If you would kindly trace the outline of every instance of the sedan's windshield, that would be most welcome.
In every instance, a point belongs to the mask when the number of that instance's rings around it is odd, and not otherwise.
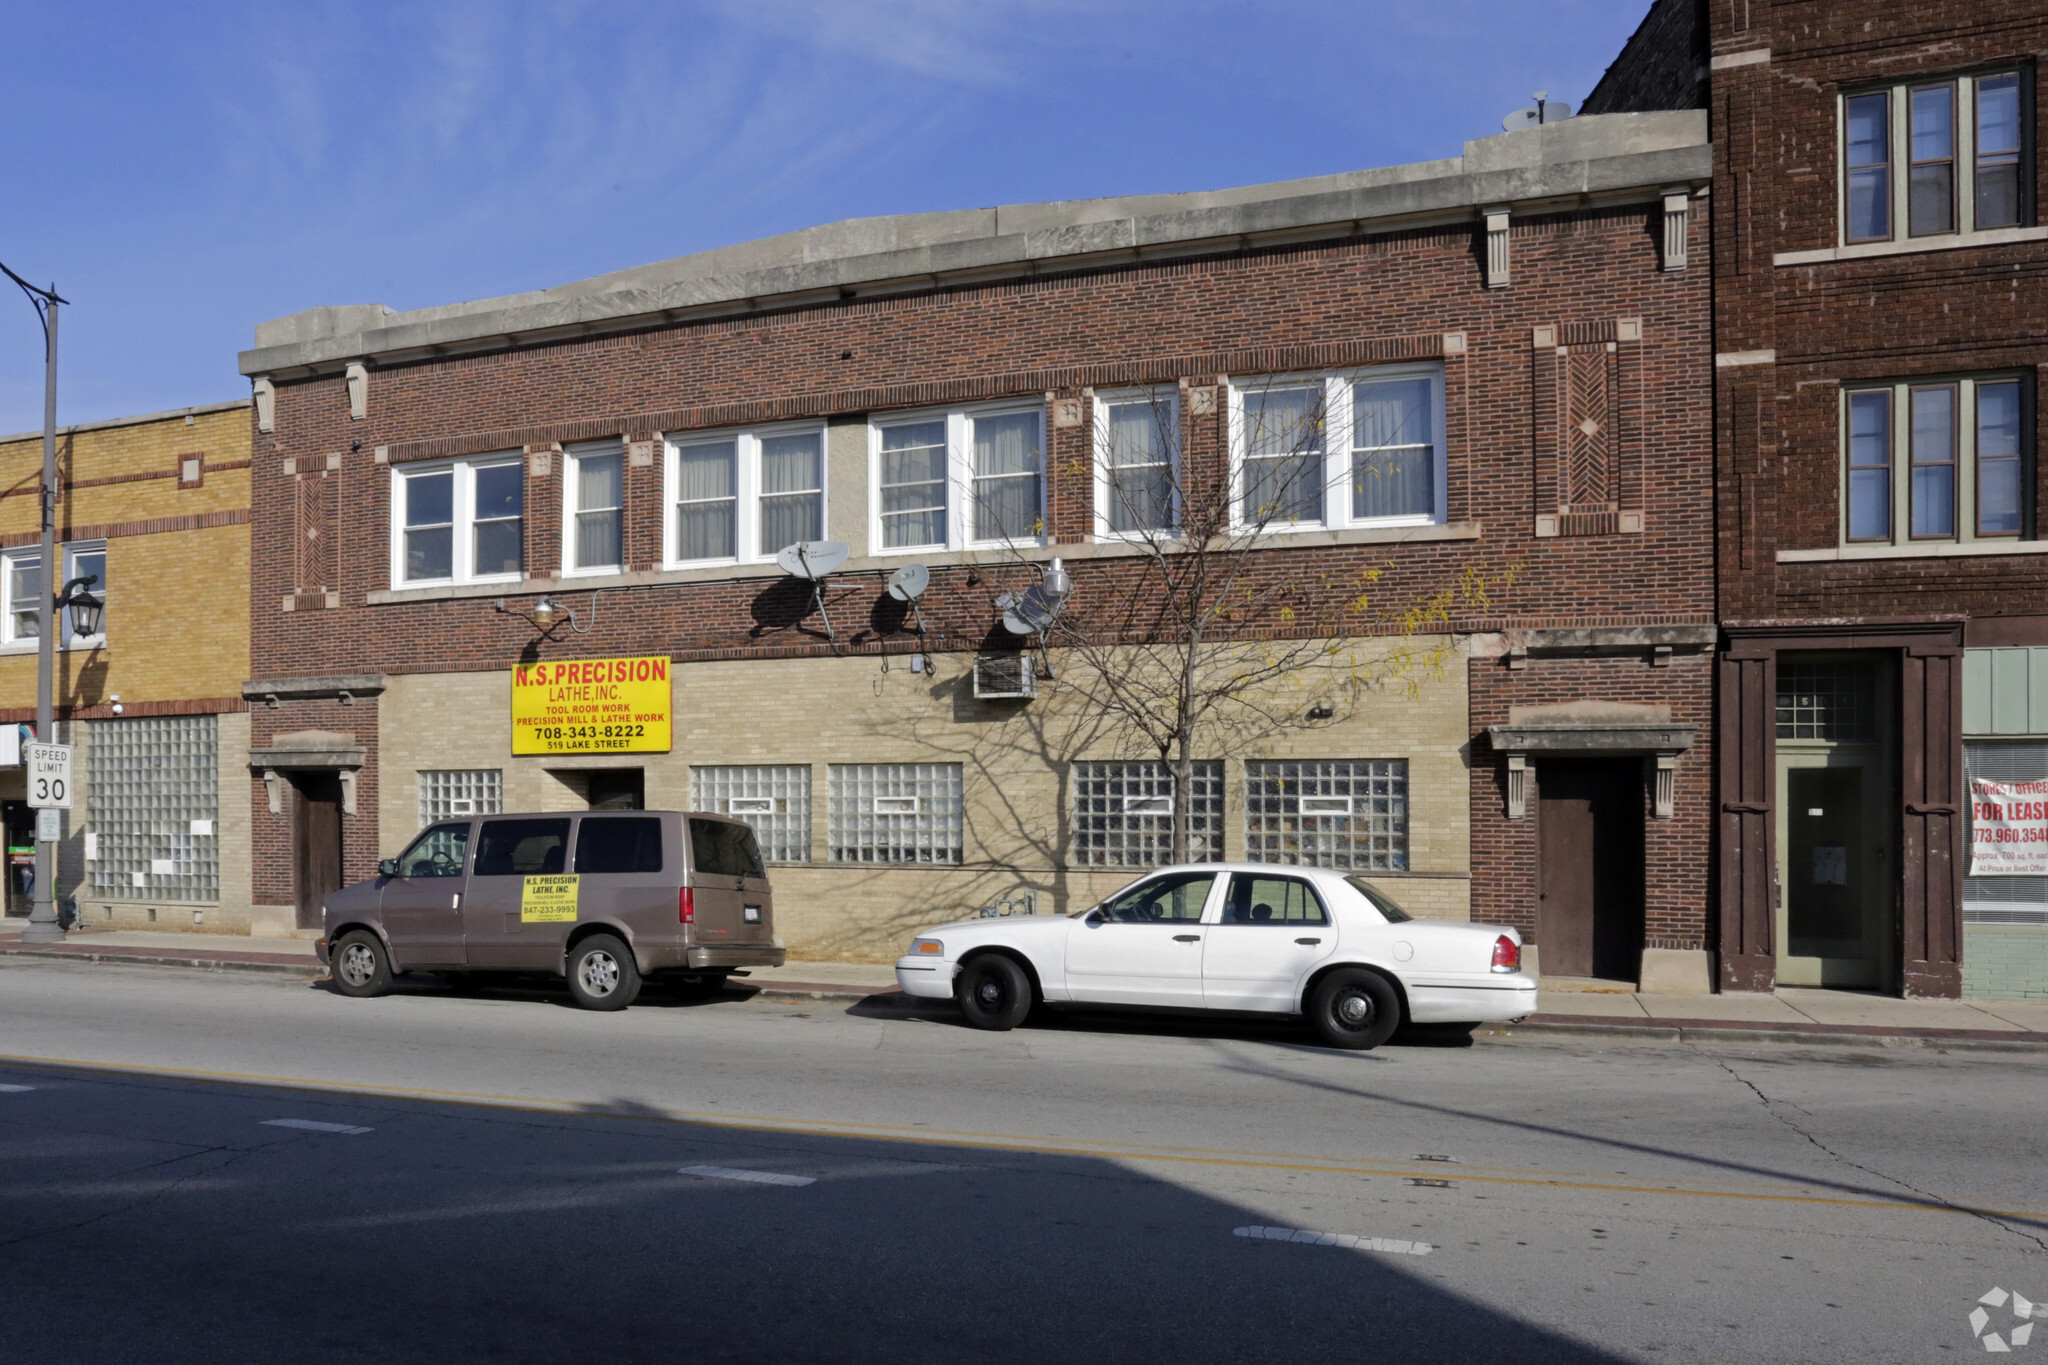
[[[1388,923],[1406,922],[1414,918],[1387,894],[1360,876],[1353,875],[1345,878],[1346,882],[1364,895],[1380,912]]]

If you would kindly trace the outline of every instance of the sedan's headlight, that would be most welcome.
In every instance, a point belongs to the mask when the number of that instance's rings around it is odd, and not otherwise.
[[[921,955],[942,956],[944,951],[942,942],[936,939],[926,938],[918,938],[913,940],[911,947],[911,955]]]

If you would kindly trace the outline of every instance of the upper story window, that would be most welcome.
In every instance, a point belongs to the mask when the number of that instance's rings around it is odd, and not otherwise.
[[[1233,475],[1238,525],[1256,529],[1426,524],[1443,521],[1446,481],[1442,428],[1441,367],[1433,364],[1238,382],[1232,386]]]
[[[1844,444],[1843,537],[1851,544],[1962,542],[2017,537],[2023,532],[2028,510],[2031,397],[2022,376],[1984,376],[1852,386],[1842,394]]]
[[[1037,542],[1044,538],[1044,414],[1041,406],[972,409],[875,420],[871,426],[871,473],[874,509],[870,542],[882,551],[947,548]]]
[[[41,621],[39,610],[43,601],[60,591],[65,583],[90,576],[96,580],[87,589],[93,596],[108,601],[105,541],[83,541],[59,546],[58,553],[65,570],[61,580],[53,584],[46,580],[39,546],[9,551],[0,556],[0,645],[34,646],[40,638]],[[104,615],[99,634],[84,637],[74,631],[71,611],[58,612],[57,638],[60,648],[89,648],[106,642]]]
[[[1900,241],[2021,226],[2031,220],[2032,149],[2026,112],[2030,92],[2024,71],[2008,70],[1934,81],[1904,82],[1884,89],[1847,94],[1842,100],[1842,238],[1848,244]]]
[[[1177,394],[1173,389],[1097,393],[1093,402],[1096,479],[1096,534],[1105,537],[1138,536],[1177,529],[1179,516],[1180,427]]]
[[[412,586],[517,579],[524,573],[523,456],[515,452],[431,465],[405,466],[393,470],[393,586]]]
[[[664,562],[674,566],[769,559],[785,546],[824,537],[824,495],[823,431],[815,426],[801,429],[764,429],[670,438],[666,481],[671,509]]]
[[[615,572],[623,568],[623,450],[620,441],[609,440],[568,447],[565,452],[564,573],[592,573]]]

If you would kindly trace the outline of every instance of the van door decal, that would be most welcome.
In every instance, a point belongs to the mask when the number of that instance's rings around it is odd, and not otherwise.
[[[525,877],[522,892],[520,919],[524,922],[574,922],[578,917],[578,876],[574,874],[532,875]]]

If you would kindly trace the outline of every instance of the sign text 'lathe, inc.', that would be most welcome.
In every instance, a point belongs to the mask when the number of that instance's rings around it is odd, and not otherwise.
[[[668,752],[671,748],[671,695],[670,660],[664,656],[548,662],[515,667],[511,678],[512,753],[522,755]]]

